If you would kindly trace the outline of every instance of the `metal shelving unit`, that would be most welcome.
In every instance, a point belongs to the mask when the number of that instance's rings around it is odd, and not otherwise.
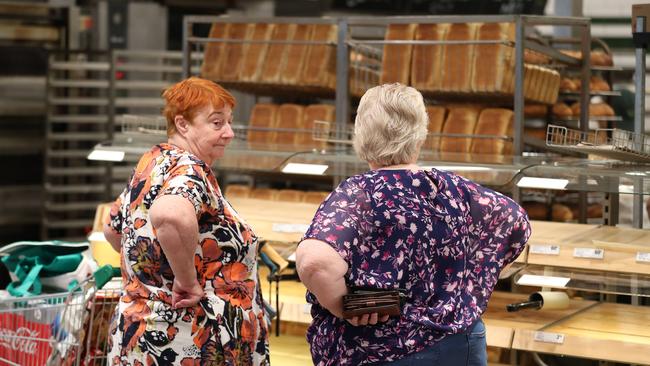
[[[105,185],[104,180],[108,171],[108,164],[86,160],[89,150],[98,142],[108,140],[109,112],[109,77],[112,71],[108,53],[68,52],[63,51],[50,53],[48,68],[46,105],[47,111],[44,175],[44,203],[42,215],[42,238],[82,238],[90,225],[97,203],[105,200]]]
[[[45,202],[42,213],[42,238],[82,238],[91,225],[97,204],[112,200],[122,191],[132,169],[131,163],[111,163],[87,160],[87,156],[95,145],[112,141],[122,114],[153,115],[159,116],[163,103],[160,96],[164,88],[181,79],[181,52],[115,50],[105,53],[69,52],[51,54],[47,83],[47,108],[48,112],[45,159]]]

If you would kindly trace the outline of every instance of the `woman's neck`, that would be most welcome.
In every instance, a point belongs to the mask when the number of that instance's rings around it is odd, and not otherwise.
[[[420,170],[420,167],[415,163],[396,164],[387,166],[382,166],[370,163],[370,168],[373,170],[408,170],[415,171]]]

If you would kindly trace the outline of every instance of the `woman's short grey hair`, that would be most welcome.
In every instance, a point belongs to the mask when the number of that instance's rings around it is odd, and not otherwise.
[[[420,92],[413,88],[397,83],[377,86],[367,90],[360,100],[355,121],[355,135],[353,139],[354,148],[360,158],[368,162],[381,166],[386,166],[409,163],[416,158],[422,143],[426,138],[427,133],[428,119],[423,98]]]

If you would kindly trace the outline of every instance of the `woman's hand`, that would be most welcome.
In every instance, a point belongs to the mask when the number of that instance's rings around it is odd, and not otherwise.
[[[379,322],[385,322],[389,319],[389,315],[387,314],[380,317],[378,313],[372,313],[370,314],[365,314],[346,319],[349,323],[355,326],[375,325]]]
[[[172,292],[172,308],[176,309],[181,308],[191,307],[197,304],[205,295],[203,287],[201,287],[198,281],[194,281],[194,282],[187,285],[182,285],[179,281],[175,279],[173,283]]]

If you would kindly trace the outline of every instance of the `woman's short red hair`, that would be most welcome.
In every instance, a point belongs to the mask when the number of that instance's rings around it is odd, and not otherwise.
[[[222,108],[227,105],[231,108],[235,108],[235,99],[232,94],[216,83],[209,80],[196,77],[190,77],[175,84],[166,89],[161,95],[165,100],[165,106],[163,110],[163,114],[167,121],[167,135],[172,136],[176,131],[174,120],[175,116],[181,115],[191,123],[198,112],[207,106],[211,106],[217,109]]]

